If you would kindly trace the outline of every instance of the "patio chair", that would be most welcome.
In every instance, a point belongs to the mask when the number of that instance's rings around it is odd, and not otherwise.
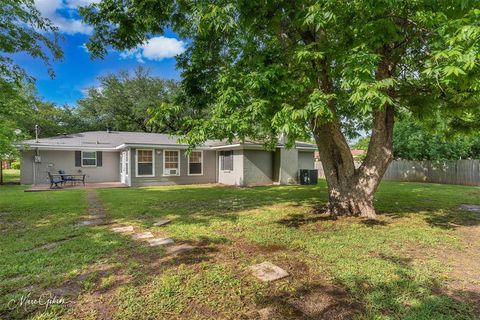
[[[59,188],[61,188],[62,183],[62,179],[56,178],[49,172],[48,171],[48,175],[50,182],[50,189]],[[60,183],[60,187],[59,185]]]
[[[59,170],[58,172],[60,175],[62,182],[62,184],[66,184],[69,181],[73,181],[73,177],[68,175],[66,175],[64,170]]]

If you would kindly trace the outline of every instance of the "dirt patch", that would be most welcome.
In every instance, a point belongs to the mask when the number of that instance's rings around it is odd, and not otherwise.
[[[276,252],[280,251],[284,251],[288,249],[286,246],[282,245],[275,244],[267,245],[261,245],[253,243],[242,243],[240,247],[243,252],[247,254],[253,254],[257,253],[262,254],[267,254]]]
[[[349,294],[342,288],[331,284],[319,282],[321,283],[312,283],[298,289],[291,293],[274,294],[269,296],[261,302],[261,307],[258,311],[259,315],[262,319],[351,319],[362,310],[360,304],[352,301],[349,297]]]
[[[448,261],[451,267],[449,272],[452,279],[447,285],[446,291],[453,297],[459,300],[468,302],[475,306],[477,313],[480,314],[480,226],[463,226],[456,229],[462,236],[464,246],[464,250],[447,251],[443,251],[440,257],[443,261]]]

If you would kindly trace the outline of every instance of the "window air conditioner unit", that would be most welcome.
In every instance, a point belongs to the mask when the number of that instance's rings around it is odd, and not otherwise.
[[[178,173],[177,169],[166,169],[168,175],[177,175],[177,171]]]

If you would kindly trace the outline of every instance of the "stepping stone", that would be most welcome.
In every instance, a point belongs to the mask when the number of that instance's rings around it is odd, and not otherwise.
[[[264,262],[259,264],[249,267],[255,277],[264,282],[269,282],[281,279],[290,275],[287,272],[281,268],[269,262]]]
[[[460,207],[460,209],[472,212],[480,212],[480,205],[463,204],[461,204]]]
[[[155,223],[154,222],[154,226],[162,226],[170,223],[171,221],[172,220],[163,219],[161,220],[160,220]]]
[[[117,227],[110,229],[113,231],[119,233],[133,232],[134,231],[133,226],[127,226],[123,227]]]
[[[174,240],[170,238],[158,238],[154,239],[149,239],[147,240],[149,244],[151,247],[163,245],[166,245],[174,243]]]
[[[78,226],[85,226],[96,225],[100,223],[99,221],[85,220],[87,221],[81,221],[81,222],[76,225]]]
[[[178,244],[180,245],[176,245],[168,246],[166,250],[168,254],[177,254],[181,253],[195,249],[195,247],[191,245],[187,244]]]
[[[145,239],[152,238],[155,236],[150,232],[144,232],[142,233],[134,234],[132,237],[133,240]]]

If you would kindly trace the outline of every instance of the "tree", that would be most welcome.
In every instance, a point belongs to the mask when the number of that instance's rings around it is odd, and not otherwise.
[[[179,101],[181,92],[177,83],[172,80],[164,80],[150,75],[148,69],[138,67],[133,74],[126,71],[122,71],[118,73],[105,76],[99,78],[100,86],[89,88],[86,97],[78,101],[78,111],[91,130],[103,130],[108,127],[122,131],[137,131],[152,132],[175,133],[182,130],[184,125],[182,120],[188,111],[188,107],[182,108],[183,104]],[[153,116],[156,121],[149,121]]]
[[[25,53],[33,57],[43,60],[49,68],[49,72],[53,77],[53,71],[48,63],[53,59],[59,59],[63,56],[57,42],[58,38],[57,30],[48,19],[43,18],[35,7],[33,0],[1,0],[0,5],[0,160],[6,157],[10,157],[17,152],[12,143],[25,136],[18,133],[18,120],[28,116],[29,88],[33,84],[33,79],[27,75],[23,69],[12,61],[11,54]],[[0,170],[0,184],[2,175]],[[50,33],[49,37],[44,33]]]
[[[448,124],[468,127],[479,123],[479,88],[480,12],[477,1],[461,0],[434,1],[372,0],[236,1],[163,1],[159,0],[135,1],[106,0],[81,10],[84,20],[94,26],[94,32],[87,46],[94,56],[102,56],[109,45],[121,50],[135,48],[150,36],[163,33],[166,27],[171,27],[181,37],[189,39],[189,48],[178,60],[182,70],[182,81],[210,112],[209,117],[195,122],[188,136],[192,145],[211,137],[217,138],[264,139],[270,146],[282,132],[291,146],[296,139],[312,134],[317,143],[329,190],[328,213],[335,215],[353,215],[375,218],[373,198],[382,177],[393,157],[392,143],[395,112],[407,107],[414,115],[442,114]],[[361,166],[356,169],[344,134],[366,127],[371,134],[367,155]]]
[[[480,135],[473,135],[447,136],[444,129],[438,130],[429,129],[423,124],[412,119],[405,119],[395,124],[393,142],[394,157],[409,160],[454,160],[471,158],[480,159]]]

